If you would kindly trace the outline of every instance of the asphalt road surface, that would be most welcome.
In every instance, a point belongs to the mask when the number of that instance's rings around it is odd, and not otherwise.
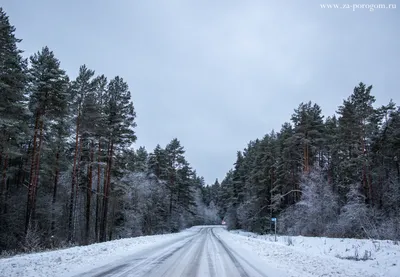
[[[112,263],[80,275],[84,277],[178,277],[188,276],[209,277],[266,277],[268,273],[256,268],[251,259],[247,259],[224,242],[219,227],[202,227],[196,234],[181,238],[176,240],[138,253],[117,263]]]

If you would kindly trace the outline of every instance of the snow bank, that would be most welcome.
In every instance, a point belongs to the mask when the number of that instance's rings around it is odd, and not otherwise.
[[[343,239],[319,237],[309,237],[295,236],[291,237],[283,236],[277,236],[277,242],[274,241],[274,235],[257,235],[253,233],[240,231],[232,231],[227,235],[222,236],[225,240],[235,247],[241,247],[249,249],[256,253],[272,266],[282,269],[286,269],[290,276],[336,276],[357,277],[361,276],[390,277],[400,277],[400,246],[398,242],[383,240]],[[226,232],[221,229],[220,232]]]
[[[19,255],[9,258],[0,259],[0,277],[31,277],[70,276],[111,263],[127,256],[152,247],[166,245],[192,235],[199,230],[196,226],[176,234],[172,234],[148,236],[117,240],[85,246],[76,247],[60,250],[37,253],[33,254]]]

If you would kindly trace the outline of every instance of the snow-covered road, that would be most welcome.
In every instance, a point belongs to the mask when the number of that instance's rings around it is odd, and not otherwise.
[[[121,276],[177,277],[181,276],[220,277],[226,276],[287,277],[400,277],[400,245],[396,241],[344,239],[278,236],[277,242],[271,235],[257,235],[252,233],[239,231],[228,231],[222,226],[196,226],[178,233],[130,238],[99,243],[31,254],[26,254],[0,259],[0,277],[92,277]],[[353,258],[362,258],[367,255],[367,260]]]
[[[132,277],[137,277],[141,276],[152,277],[204,276],[217,277],[227,276],[232,277],[257,277],[278,276],[268,274],[268,270],[259,268],[260,262],[242,255],[229,247],[218,234],[222,231],[220,227],[205,227],[197,229],[199,230],[192,235],[168,245],[160,245],[156,247],[139,252],[116,263],[113,263],[79,275],[85,277],[103,277],[110,276],[117,277],[121,276]]]

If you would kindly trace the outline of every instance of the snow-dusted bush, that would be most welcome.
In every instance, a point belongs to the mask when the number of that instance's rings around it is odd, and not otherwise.
[[[21,248],[26,252],[36,252],[42,249],[42,246],[41,237],[39,233],[39,229],[36,223],[31,223],[27,231],[23,241],[21,243]]]
[[[284,237],[284,240],[287,246],[292,246],[294,245],[293,240],[294,239],[290,236],[286,236],[288,237]]]
[[[400,218],[384,218],[384,220],[383,220],[378,228],[379,239],[381,239],[400,240]]]
[[[300,186],[302,190],[301,200],[293,206],[284,211],[280,217],[279,230],[292,235],[302,235],[313,236],[325,234],[328,224],[337,220],[338,213],[338,204],[336,195],[332,191],[328,183],[324,179],[321,173],[322,172],[315,171],[303,176]]]
[[[164,202],[156,203],[161,193],[162,187],[157,180],[148,177],[145,173],[137,172],[126,172],[124,177],[119,181],[115,192],[121,196],[120,199],[119,207],[116,214],[116,238],[122,238],[139,236],[144,234],[159,233],[163,232],[159,226],[163,224],[162,223],[155,214],[158,209],[162,206]]]
[[[348,237],[361,238],[365,237],[372,238],[376,238],[379,236],[378,232],[374,218],[374,211],[372,208],[368,208],[365,202],[365,198],[359,191],[359,185],[352,185],[347,196],[347,204],[342,207],[340,214],[339,219],[336,226],[336,230],[338,236],[343,237]]]
[[[202,197],[200,188],[196,192],[195,198],[196,204],[196,209],[195,213],[196,215],[196,219],[190,224],[195,225],[204,225],[202,224],[208,225],[221,224],[221,219],[218,215],[218,208],[212,200],[207,206],[202,200]]]
[[[212,200],[208,206],[208,207],[203,208],[205,209],[204,216],[205,214],[204,223],[204,224],[209,225],[216,224],[220,224],[221,220],[219,216],[218,215],[218,208],[214,203]]]

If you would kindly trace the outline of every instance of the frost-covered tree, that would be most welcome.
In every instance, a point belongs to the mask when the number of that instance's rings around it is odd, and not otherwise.
[[[300,187],[302,192],[300,201],[295,204],[284,211],[280,219],[280,226],[283,232],[284,231],[294,235],[299,235],[316,236],[327,233],[327,229],[330,223],[336,222],[339,213],[337,197],[332,190],[324,176],[322,171],[314,170],[309,173],[305,173],[302,177]]]
[[[339,235],[360,238],[367,236],[368,237],[376,237],[377,233],[372,234],[369,232],[376,232],[376,229],[371,220],[373,215],[369,213],[373,210],[369,210],[367,205],[365,203],[365,194],[360,193],[361,185],[357,184],[351,185],[351,186],[347,195],[347,203],[342,207],[339,220],[337,224],[338,231],[340,232]]]

